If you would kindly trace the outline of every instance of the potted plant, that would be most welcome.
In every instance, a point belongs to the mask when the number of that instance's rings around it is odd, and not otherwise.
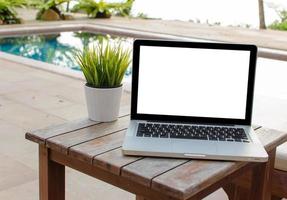
[[[121,44],[116,45],[108,43],[99,43],[93,47],[87,47],[81,52],[76,53],[76,60],[82,70],[86,80],[85,89],[86,100],[89,118],[94,121],[98,121],[105,122],[113,121],[117,119],[119,113],[121,94],[122,96],[122,82],[126,69],[130,65],[131,61],[130,57],[131,51],[123,48]]]

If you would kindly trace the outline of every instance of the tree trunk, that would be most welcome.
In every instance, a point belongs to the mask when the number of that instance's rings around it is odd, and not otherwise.
[[[264,12],[264,5],[263,0],[258,0],[259,14],[259,28],[262,29],[266,29],[265,19]]]
[[[70,10],[70,1],[68,1],[66,5],[66,12],[69,12]]]

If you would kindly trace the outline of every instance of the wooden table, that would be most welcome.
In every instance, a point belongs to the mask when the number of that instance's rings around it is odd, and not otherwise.
[[[223,186],[230,198],[237,198],[237,191],[232,183],[236,178],[245,174],[251,174],[251,192],[248,194],[250,199],[254,200],[259,199],[270,199],[271,181],[275,155],[276,147],[287,140],[286,134],[278,131],[268,129],[258,126],[254,127],[266,149],[270,157],[268,163],[235,162],[211,161],[184,159],[178,159],[122,156],[121,147],[126,129],[129,123],[129,103],[123,103],[121,109],[120,116],[118,120],[112,123],[100,123],[91,121],[87,119],[80,120],[27,133],[26,138],[39,144],[40,200],[61,200],[65,199],[65,166],[67,166],[128,191],[137,195],[137,200],[151,199],[156,200],[173,200],[200,199]],[[243,197],[247,200],[247,195]]]

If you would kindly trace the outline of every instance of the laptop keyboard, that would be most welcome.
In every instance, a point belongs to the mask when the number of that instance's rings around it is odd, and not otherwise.
[[[204,140],[219,141],[242,142],[250,142],[243,128],[224,127],[212,126],[190,125],[174,125],[170,124],[148,123],[139,123],[137,134],[138,137],[144,137],[165,138],[169,138],[192,139]]]

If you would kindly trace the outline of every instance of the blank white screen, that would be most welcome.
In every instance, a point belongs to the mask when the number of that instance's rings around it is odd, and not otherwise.
[[[137,113],[142,114],[150,114],[188,116],[222,118],[245,119],[245,118],[248,78],[250,51],[207,49],[169,47],[141,46],[140,50],[139,73]]]

